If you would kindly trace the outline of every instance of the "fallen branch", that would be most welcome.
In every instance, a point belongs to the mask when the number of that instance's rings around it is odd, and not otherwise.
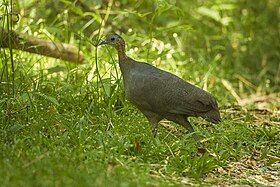
[[[9,32],[9,33],[2,28],[0,28],[0,48],[8,48],[9,46],[13,49],[15,49],[29,52],[38,54],[55,58],[72,62],[77,63],[83,63],[84,57],[83,53],[75,46],[69,44],[61,43],[43,39],[30,36],[17,33],[13,31]],[[9,37],[11,42],[10,41],[10,46],[9,43]]]

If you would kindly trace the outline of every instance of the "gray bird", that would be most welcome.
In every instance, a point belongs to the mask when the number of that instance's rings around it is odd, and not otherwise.
[[[119,65],[123,78],[123,82],[126,95],[129,101],[137,107],[147,118],[150,124],[152,133],[155,138],[156,135],[158,122],[165,118],[183,126],[191,133],[193,137],[200,147],[204,147],[196,135],[193,128],[188,120],[188,117],[201,117],[207,121],[217,124],[221,122],[221,119],[217,103],[214,97],[209,93],[187,82],[173,74],[159,69],[147,63],[136,61],[126,55],[125,50],[125,42],[122,37],[116,34],[110,34],[98,45],[107,44],[114,46],[118,52]]]

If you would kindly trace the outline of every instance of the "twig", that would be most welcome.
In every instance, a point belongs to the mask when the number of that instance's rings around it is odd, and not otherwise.
[[[34,37],[17,33],[13,31],[9,32],[6,31],[2,28],[0,28],[0,48],[6,48],[10,47],[14,49],[25,51],[42,55],[51,57],[68,61],[76,63],[82,63],[84,59],[84,56],[82,51],[81,51],[75,46],[69,44],[61,43]],[[8,40],[11,40],[11,43],[9,44]]]

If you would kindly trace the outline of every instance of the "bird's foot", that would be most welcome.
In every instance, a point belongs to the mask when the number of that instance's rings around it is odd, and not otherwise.
[[[156,137],[157,132],[157,128],[151,128],[151,132],[154,138]]]
[[[198,153],[202,153],[201,154],[208,152],[207,149],[205,149],[202,142],[199,141],[197,142],[198,146]]]

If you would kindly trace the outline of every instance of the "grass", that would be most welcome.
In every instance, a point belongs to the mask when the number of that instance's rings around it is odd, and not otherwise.
[[[212,125],[199,118],[192,118],[191,121],[199,137],[203,141],[208,152],[204,154],[199,153],[195,142],[183,127],[167,121],[162,121],[156,138],[152,137],[148,123],[144,116],[127,101],[123,90],[115,50],[109,47],[95,48],[92,44],[97,43],[98,36],[86,36],[77,38],[68,30],[64,31],[68,37],[81,45],[81,49],[85,54],[85,64],[79,65],[10,49],[0,49],[0,96],[0,182],[2,186],[191,186],[228,186],[232,185],[245,186],[279,186],[280,155],[279,112],[279,89],[277,85],[279,70],[277,64],[278,44],[271,41],[277,35],[267,35],[267,43],[263,43],[262,37],[267,31],[258,28],[259,34],[250,30],[250,23],[263,29],[263,21],[260,26],[243,15],[242,20],[235,20],[231,5],[225,6],[225,16],[231,16],[233,24],[227,27],[211,19],[211,10],[199,9],[206,17],[199,15],[189,16],[188,11],[172,6],[164,1],[158,1],[158,6],[154,12],[147,11],[145,16],[126,10],[130,19],[126,22],[128,28],[132,27],[131,31],[124,35],[128,48],[128,55],[138,60],[146,61],[158,67],[169,71],[211,92],[218,100],[223,120],[220,124]],[[63,18],[65,12],[57,16],[52,29],[56,29],[58,37],[64,37],[59,31],[60,23],[67,24],[65,28],[72,28],[72,20],[81,20],[77,15],[67,23],[58,21]],[[257,2],[255,8],[245,7],[249,14],[257,15],[265,20],[266,14],[255,14],[259,7]],[[40,37],[50,36],[45,30],[50,29],[50,25],[42,23],[42,30],[38,31]],[[186,18],[179,21],[167,11],[173,11]],[[139,25],[143,24],[141,20],[148,24],[148,35]],[[201,4],[193,3],[189,9],[191,11]],[[165,20],[171,22],[174,30],[169,29]],[[36,27],[30,23],[29,33],[33,32]],[[74,30],[80,27],[73,27],[75,34],[79,33]],[[243,30],[234,30],[242,26]],[[121,13],[119,20],[123,18]]]
[[[14,80],[21,82],[15,84],[16,96],[7,100],[3,95],[1,102],[1,122],[7,122],[2,124],[0,133],[1,137],[1,185],[6,186],[131,186],[182,186],[186,185],[207,186],[223,184],[255,185],[273,184],[279,176],[276,172],[279,168],[279,127],[275,124],[279,123],[279,115],[275,113],[264,114],[253,110],[249,112],[239,107],[221,105],[221,110],[224,123],[213,126],[200,119],[191,119],[196,131],[210,153],[199,154],[195,143],[191,136],[181,127],[167,121],[162,122],[155,140],[151,135],[148,123],[144,116],[125,99],[120,82],[113,80],[109,88],[115,88],[106,94],[103,87],[97,86],[95,82],[88,81],[83,77],[89,74],[92,66],[86,65],[70,70],[61,67],[59,72],[41,71],[49,60],[36,56],[43,63],[38,70],[30,70],[22,64],[26,78]],[[20,52],[14,55],[17,62],[25,57],[28,61],[28,54]],[[100,95],[98,100],[96,95],[98,91]],[[60,66],[64,66],[60,62],[56,62]],[[107,103],[113,103],[110,107]]]

